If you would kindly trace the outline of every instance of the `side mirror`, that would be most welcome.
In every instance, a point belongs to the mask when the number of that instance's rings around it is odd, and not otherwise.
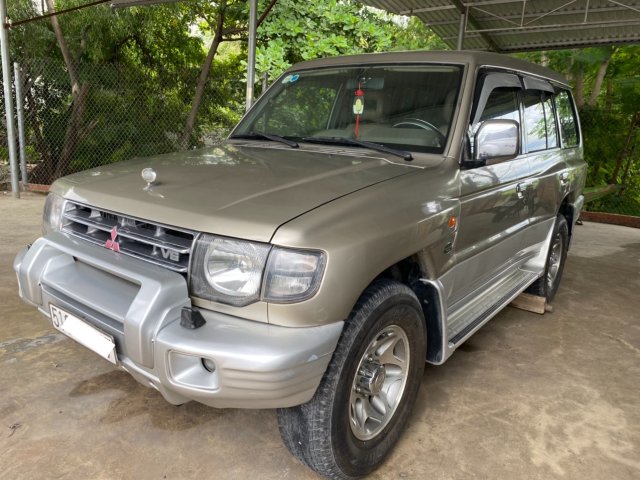
[[[487,120],[481,124],[474,138],[474,161],[484,165],[493,160],[504,161],[515,157],[519,154],[520,135],[518,122],[511,120]]]

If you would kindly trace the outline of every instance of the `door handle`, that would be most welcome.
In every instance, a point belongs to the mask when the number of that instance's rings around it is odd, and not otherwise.
[[[569,182],[569,173],[566,171],[565,171],[560,174],[560,182],[562,186],[566,186]]]
[[[517,195],[519,199],[524,200],[528,190],[529,186],[530,185],[526,182],[521,182],[516,185],[516,189]]]

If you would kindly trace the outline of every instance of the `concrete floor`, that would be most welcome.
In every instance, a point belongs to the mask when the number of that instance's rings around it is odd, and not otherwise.
[[[468,479],[640,479],[640,230],[586,223],[578,228],[562,285],[554,305],[554,312],[543,316],[507,308],[481,330],[442,367],[427,366],[412,422],[388,461],[371,477],[377,479]],[[137,384],[129,376],[53,330],[37,312],[19,301],[11,263],[18,249],[38,236],[43,197],[29,196],[19,201],[0,196],[0,477],[10,479],[54,478],[67,479],[168,479],[209,478],[312,479],[317,477],[294,459],[280,442],[274,411],[215,410],[192,402],[177,408],[166,403],[157,392]]]

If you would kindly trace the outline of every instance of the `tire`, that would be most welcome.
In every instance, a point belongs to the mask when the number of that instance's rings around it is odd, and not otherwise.
[[[547,255],[544,274],[529,287],[525,292],[540,296],[545,297],[547,302],[551,302],[555,296],[559,287],[562,276],[567,255],[569,238],[568,225],[564,216],[558,215],[553,229],[551,241]]]
[[[381,464],[398,440],[411,412],[422,378],[426,356],[426,335],[424,318],[421,306],[414,292],[405,285],[389,280],[381,280],[373,283],[363,294],[349,316],[331,361],[312,400],[300,406],[278,410],[279,428],[283,441],[292,454],[318,473],[331,479],[352,479],[368,474]]]

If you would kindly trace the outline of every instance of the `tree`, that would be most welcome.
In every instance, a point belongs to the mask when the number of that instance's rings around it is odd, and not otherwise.
[[[293,64],[304,60],[339,55],[401,50],[447,48],[425,25],[416,18],[405,20],[378,10],[372,9],[352,0],[328,0],[312,2],[301,2],[293,0],[279,0],[258,32],[259,40],[256,57],[256,69],[259,75],[266,75],[273,80]]]
[[[204,62],[200,71],[192,104],[180,141],[182,148],[187,148],[191,138],[203,97],[207,81],[211,72],[211,68],[221,43],[227,41],[234,41],[243,39],[242,34],[248,32],[246,2],[236,2],[224,0],[217,3],[210,4],[210,8],[200,8],[200,14],[205,23],[204,28],[209,30],[213,36]],[[264,7],[264,11],[256,23],[260,26],[275,4],[277,0],[270,0]]]
[[[27,136],[33,146],[26,151],[32,158],[37,151],[38,164],[30,176],[32,182],[47,183],[65,173],[134,156],[175,150],[188,106],[194,70],[202,63],[204,56],[201,39],[192,35],[187,27],[195,22],[194,3],[146,8],[133,8],[114,12],[105,5],[75,12],[49,20],[30,23],[11,30],[12,57],[23,65],[26,79],[26,102]],[[11,17],[17,19],[33,17],[38,14],[31,0],[18,0],[12,4]],[[46,0],[50,7],[65,8],[84,3],[76,0]]]
[[[576,103],[580,112],[585,148],[585,158],[589,166],[587,185],[623,184],[616,194],[600,199],[590,208],[640,215],[640,171],[638,171],[639,153],[637,146],[640,133],[640,85],[637,74],[640,69],[640,48],[636,46],[606,46],[571,50],[547,52],[550,67],[562,73],[573,82]],[[520,55],[534,61],[540,61],[540,53]]]
[[[63,176],[67,172],[71,159],[80,140],[90,132],[95,125],[95,121],[85,124],[82,123],[82,118],[84,114],[88,88],[89,88],[88,82],[84,82],[80,85],[79,79],[76,68],[76,61],[72,56],[59,24],[57,16],[50,17],[51,22],[59,48],[63,57],[70,81],[72,102],[71,107],[71,112],[66,131],[63,149],[61,154],[57,162],[53,175],[57,178]],[[46,0],[47,7],[49,12],[55,12],[55,8],[53,0]]]

